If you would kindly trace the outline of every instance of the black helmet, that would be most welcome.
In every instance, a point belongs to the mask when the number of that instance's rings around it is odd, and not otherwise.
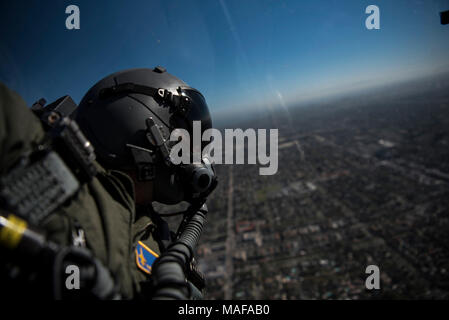
[[[192,121],[201,121],[202,131],[211,128],[212,124],[208,107],[204,98],[199,91],[190,87],[183,81],[168,73],[161,66],[153,69],[142,68],[126,70],[109,75],[94,85],[83,98],[76,112],[76,120],[82,130],[93,145],[99,162],[106,167],[118,169],[128,169],[138,167],[139,180],[155,180],[155,200],[164,203],[176,203],[185,199],[186,188],[179,183],[179,179],[167,163],[167,155],[170,133],[177,128],[186,129],[192,135]]]

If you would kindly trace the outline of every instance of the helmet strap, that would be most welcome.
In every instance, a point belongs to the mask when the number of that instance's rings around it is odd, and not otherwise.
[[[154,164],[153,155],[153,151],[144,148],[129,144],[125,145],[130,148],[132,156],[133,156],[137,171],[137,177],[138,181],[149,181],[154,180],[155,176]]]

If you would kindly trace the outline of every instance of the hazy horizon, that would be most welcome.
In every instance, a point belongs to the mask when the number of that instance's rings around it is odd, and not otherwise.
[[[273,112],[278,112],[288,114],[292,111],[299,108],[309,108],[314,106],[332,103],[338,104],[340,99],[351,99],[359,97],[370,96],[374,94],[379,97],[389,94],[394,94],[394,89],[403,89],[400,94],[404,95],[408,93],[417,93],[416,86],[410,87],[411,84],[422,83],[443,79],[449,80],[449,70],[444,70],[439,72],[393,81],[387,80],[383,83],[379,83],[373,86],[363,87],[351,90],[334,91],[329,94],[317,95],[311,98],[297,101],[282,105],[281,103],[271,103],[268,108],[267,104],[260,106],[254,106],[246,108],[231,108],[217,112],[211,112],[216,125],[220,127],[227,125],[239,124],[251,121],[251,117],[257,116],[259,118],[264,117]],[[428,86],[423,86],[417,89],[422,93],[427,93],[429,90]],[[383,91],[388,87],[389,91]]]

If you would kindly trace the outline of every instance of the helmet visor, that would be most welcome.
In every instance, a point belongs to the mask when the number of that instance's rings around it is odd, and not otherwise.
[[[191,152],[200,152],[200,154],[209,141],[202,141],[202,135],[205,130],[212,128],[212,123],[208,106],[203,96],[200,92],[195,89],[191,88],[182,88],[181,95],[190,98],[189,111],[183,114],[175,114],[176,121],[172,122],[172,130],[179,128],[186,129],[190,135]],[[200,145],[196,146],[193,143],[193,126],[195,121],[200,121],[201,125],[201,143]],[[194,147],[201,147],[201,150],[196,150]]]
[[[193,121],[201,121],[202,132],[207,129],[212,128],[212,123],[208,106],[202,94],[198,90],[191,88],[186,89],[182,89],[182,95],[187,96],[190,100],[190,111],[186,114],[185,118],[189,125],[189,128],[193,128]]]

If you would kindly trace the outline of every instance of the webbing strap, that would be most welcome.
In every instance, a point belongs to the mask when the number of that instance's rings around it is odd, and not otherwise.
[[[30,163],[21,164],[0,178],[0,199],[8,210],[20,216],[32,224],[37,225],[44,219],[54,210],[76,193],[80,186],[78,181],[57,153],[50,151],[41,158]]]

